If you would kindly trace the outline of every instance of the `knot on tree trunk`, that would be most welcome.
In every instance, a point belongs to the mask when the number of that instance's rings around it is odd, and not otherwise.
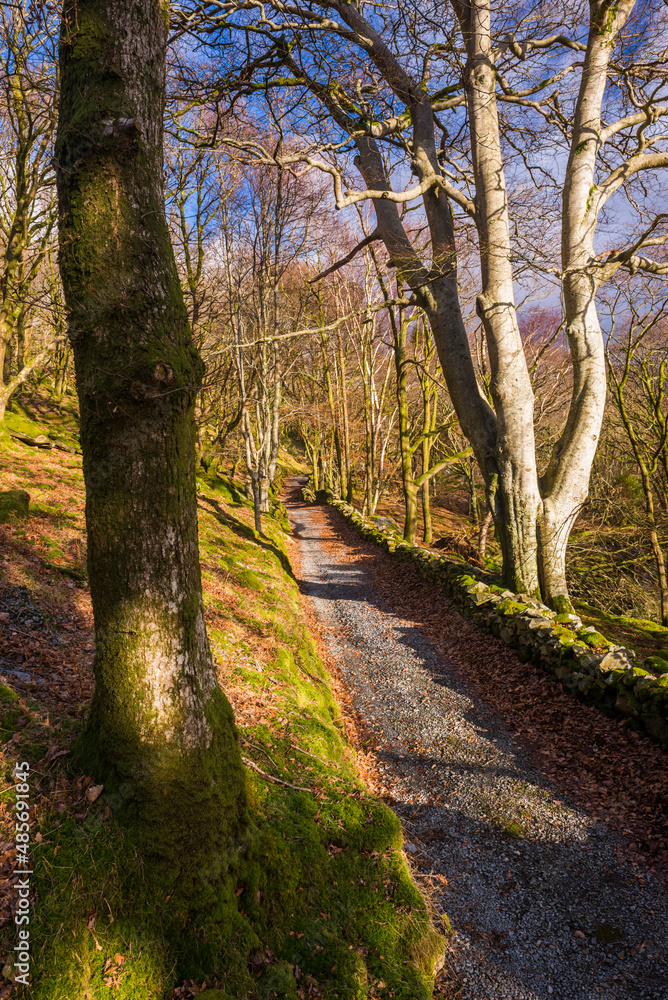
[[[143,401],[157,398],[175,387],[176,381],[174,370],[167,362],[158,361],[148,377],[135,379],[131,384],[129,393],[132,398],[138,401]]]

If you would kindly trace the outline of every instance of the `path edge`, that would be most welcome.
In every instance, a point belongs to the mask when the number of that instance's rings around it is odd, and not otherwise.
[[[377,545],[396,559],[413,563],[422,577],[440,586],[466,616],[516,650],[522,662],[532,661],[541,667],[569,693],[598,708],[606,715],[619,718],[647,734],[664,749],[668,751],[668,673],[657,676],[646,659],[641,666],[635,664],[635,651],[616,645],[594,629],[585,627],[577,615],[556,613],[535,598],[486,583],[481,571],[420,546],[407,544],[397,530],[382,523],[387,519],[370,519],[329,491],[319,491],[318,499],[335,508],[362,538]],[[307,487],[305,501],[311,500],[312,492]]]

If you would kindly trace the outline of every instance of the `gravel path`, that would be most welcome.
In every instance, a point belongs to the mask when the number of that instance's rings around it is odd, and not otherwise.
[[[301,505],[295,491],[287,505],[297,544],[296,570],[302,590],[312,604],[330,654],[345,681],[354,708],[373,735],[388,802],[404,823],[407,855],[438,910],[449,915],[454,932],[448,957],[450,996],[464,1000],[668,1000],[668,914],[666,895],[654,869],[628,860],[623,839],[566,801],[514,740],[501,720],[467,688],[460,671],[411,621],[401,617],[377,591],[361,560],[343,539],[347,529],[335,510]]]

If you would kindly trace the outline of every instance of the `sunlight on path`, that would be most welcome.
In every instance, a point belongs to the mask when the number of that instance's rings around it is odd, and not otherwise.
[[[411,622],[398,615],[377,596],[353,547],[342,541],[341,520],[332,508],[302,506],[296,496],[288,508],[298,543],[301,566],[299,585],[313,604],[331,655],[345,678],[355,708],[373,735],[388,802],[403,820],[408,853],[438,910],[449,915],[455,932],[449,957],[454,995],[463,1000],[614,1000],[668,1000],[666,897],[655,874],[623,860],[621,839],[564,801],[512,739],[503,724],[466,690],[453,666]]]

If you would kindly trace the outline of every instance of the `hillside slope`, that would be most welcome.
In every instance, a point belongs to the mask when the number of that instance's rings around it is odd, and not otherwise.
[[[310,635],[287,554],[285,532],[278,518],[266,518],[264,539],[252,529],[252,511],[233,483],[217,476],[199,483],[201,556],[209,632],[222,683],[234,706],[254,819],[253,829],[230,869],[227,894],[210,913],[189,913],[169,905],[173,887],[152,883],[150,870],[125,832],[114,821],[114,803],[95,787],[95,777],[69,763],[69,750],[85,718],[92,691],[93,629],[85,572],[84,500],[80,458],[69,451],[32,447],[4,435],[0,455],[2,490],[28,490],[29,515],[7,511],[0,527],[0,660],[3,740],[2,873],[5,878],[0,946],[4,959],[12,955],[15,894],[11,773],[16,760],[30,761],[32,862],[32,998],[55,1000],[86,997],[143,1000],[171,997],[187,1000],[201,991],[231,997],[427,998],[432,992],[434,964],[443,953],[443,939],[433,930],[424,900],[411,880],[402,851],[400,822],[363,784],[329,680]],[[3,978],[0,997],[23,996],[23,988]],[[50,433],[49,414],[29,431]]]

